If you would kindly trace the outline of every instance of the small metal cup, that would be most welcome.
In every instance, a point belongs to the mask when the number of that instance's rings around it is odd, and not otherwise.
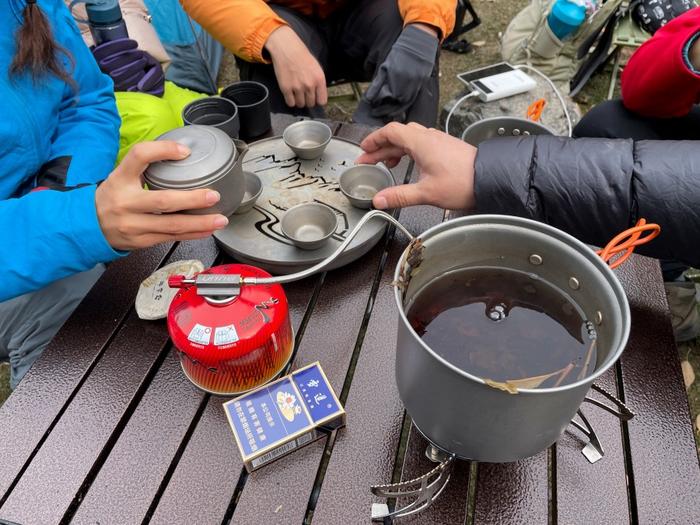
[[[192,102],[183,108],[182,117],[185,125],[206,125],[218,128],[227,133],[228,136],[234,139],[239,138],[240,124],[237,106],[230,100],[216,96],[199,99]]]
[[[306,160],[316,159],[322,155],[330,141],[332,136],[332,130],[325,124],[321,122],[312,120],[305,120],[292,124],[286,128],[283,134],[283,138],[288,147],[300,158]]]
[[[360,164],[347,169],[340,175],[339,184],[341,191],[349,201],[352,206],[363,209],[371,209],[373,196],[380,191],[395,184],[391,174],[387,169],[380,165]]]
[[[297,205],[291,208],[286,212],[281,221],[281,230],[284,235],[291,240],[293,244],[299,248],[307,250],[314,250],[322,247],[333,234],[337,227],[337,218],[332,209],[320,203],[310,202]]]
[[[239,110],[240,126],[240,131],[243,136],[247,138],[255,138],[265,133],[271,129],[271,110],[269,96],[269,92],[266,86],[258,82],[250,81],[240,81],[232,84],[222,90],[221,96],[235,103]]]
[[[236,215],[247,213],[253,208],[257,200],[262,193],[263,189],[262,181],[260,179],[257,175],[251,172],[244,171],[245,187],[245,192],[241,203],[234,213]]]

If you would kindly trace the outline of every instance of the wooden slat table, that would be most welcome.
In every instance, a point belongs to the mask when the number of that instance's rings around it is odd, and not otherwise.
[[[372,501],[369,484],[411,479],[432,468],[423,455],[427,442],[414,430],[401,405],[394,381],[394,349],[397,318],[390,285],[393,270],[407,239],[389,233],[371,253],[351,265],[286,286],[296,338],[295,368],[319,360],[348,410],[348,426],[250,475],[244,471],[222,408],[222,399],[199,392],[185,379],[172,352],[165,323],[138,320],[132,305],[139,282],[160,266],[176,260],[198,257],[207,266],[225,260],[212,239],[162,246],[135,253],[111,265],[0,411],[0,523],[199,524],[349,524],[368,523]],[[592,466],[581,456],[581,436],[566,433],[552,448],[524,461],[502,465],[457,462],[450,484],[432,508],[402,522],[414,524],[559,523],[700,523],[700,472],[685,393],[671,331],[658,265],[651,260],[635,256],[619,273],[632,305],[633,326],[630,342],[619,363],[599,382],[624,400],[638,415],[626,425],[601,410],[586,410],[605,447],[605,458]],[[442,211],[427,206],[401,210],[400,220],[417,234],[442,220]],[[369,130],[353,125],[333,124],[336,135],[359,141]],[[293,118],[276,115],[273,132],[279,133]],[[408,162],[397,167],[399,177],[411,178]]]

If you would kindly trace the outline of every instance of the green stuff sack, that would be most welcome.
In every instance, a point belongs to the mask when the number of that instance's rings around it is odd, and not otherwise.
[[[165,92],[162,98],[139,92],[115,92],[117,106],[122,122],[120,130],[120,147],[118,155],[118,162],[120,162],[132,146],[140,142],[154,140],[163,133],[183,125],[181,114],[183,107],[192,101],[207,96],[200,93],[179,87],[171,82],[165,82]]]
[[[611,18],[617,15],[618,9],[624,0],[608,0],[569,37],[563,41],[556,37],[549,27],[546,19],[555,0],[532,0],[530,4],[516,15],[508,25],[501,39],[501,52],[503,59],[512,64],[526,64],[537,68],[568,92],[570,82],[588,55],[578,56],[579,48],[585,47],[587,40],[596,37]]]

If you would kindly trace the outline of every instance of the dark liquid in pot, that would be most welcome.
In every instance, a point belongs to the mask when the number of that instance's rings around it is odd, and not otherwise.
[[[513,381],[518,388],[544,388],[569,384],[591,374],[596,364],[596,334],[592,323],[586,321],[580,308],[562,291],[532,274],[500,268],[482,267],[457,270],[444,275],[433,281],[419,292],[407,309],[408,320],[414,329],[431,349],[455,366],[476,376],[498,382]],[[536,377],[551,374],[547,379]]]

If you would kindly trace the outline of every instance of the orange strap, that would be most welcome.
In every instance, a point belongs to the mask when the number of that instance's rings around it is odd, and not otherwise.
[[[647,224],[645,219],[641,218],[635,226],[622,232],[615,237],[602,249],[596,253],[614,269],[619,266],[631,256],[635,247],[649,242],[660,234],[661,230],[660,226],[652,223]],[[651,232],[647,235],[642,237],[643,232]],[[615,257],[622,253],[619,257]]]
[[[526,113],[526,117],[530,120],[537,123],[540,119],[544,109],[546,105],[545,99],[539,99],[532,103],[528,108]]]

